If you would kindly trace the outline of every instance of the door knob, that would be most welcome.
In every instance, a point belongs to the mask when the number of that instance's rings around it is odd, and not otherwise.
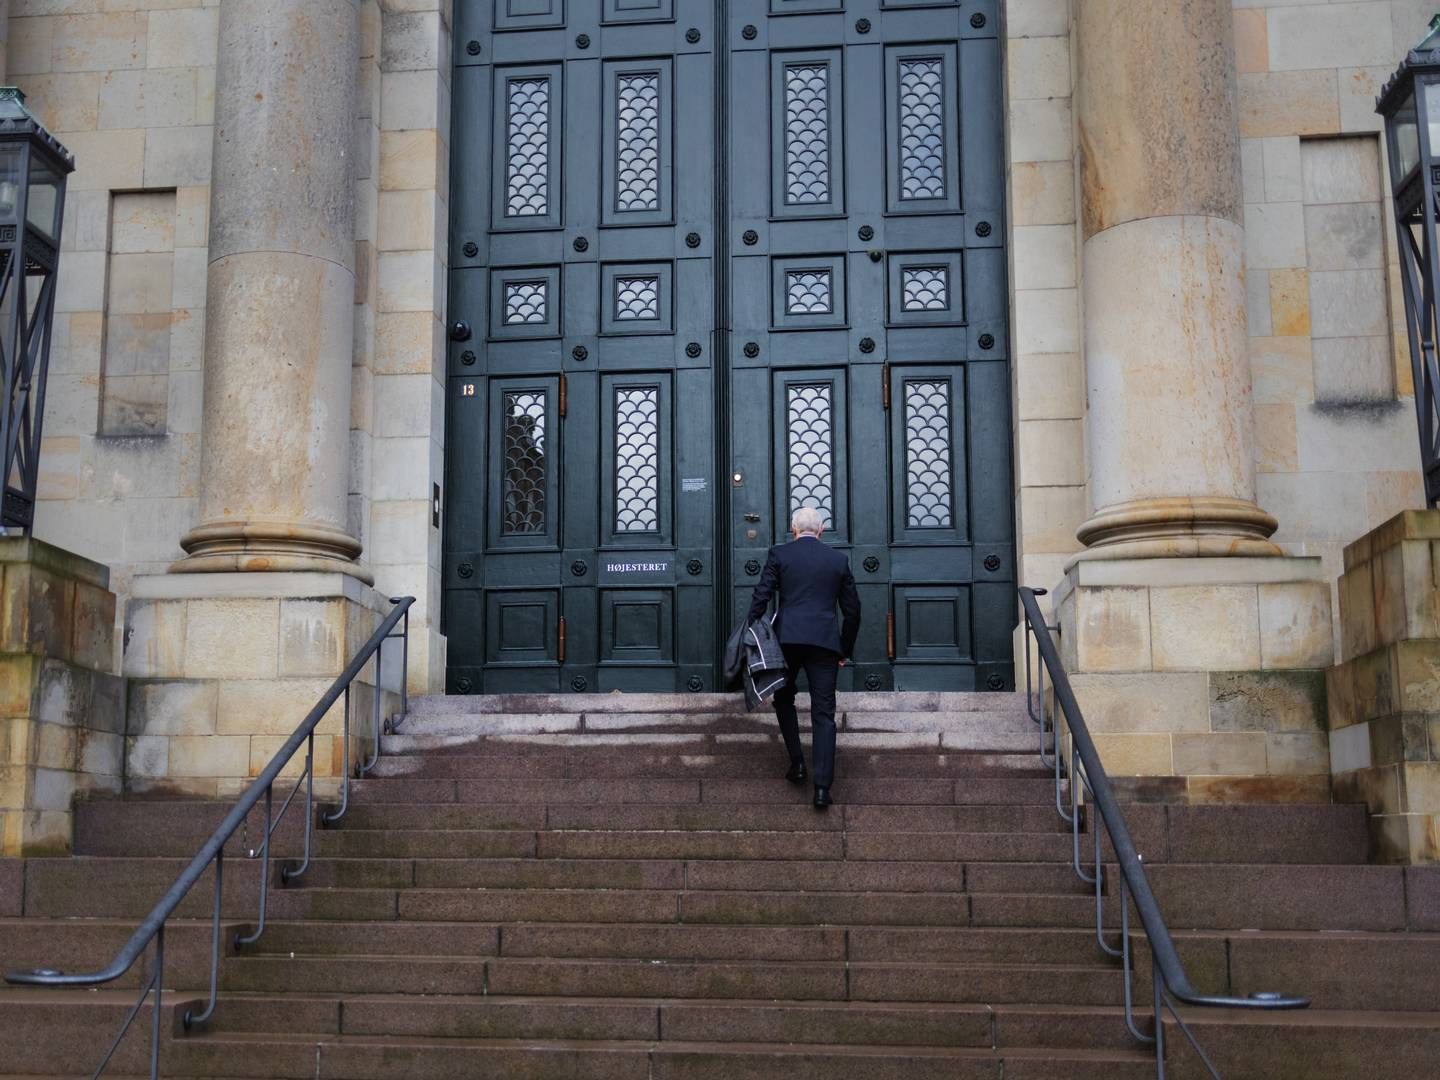
[[[450,332],[451,339],[458,342],[468,341],[472,336],[472,330],[470,324],[464,320],[458,320],[452,324]]]

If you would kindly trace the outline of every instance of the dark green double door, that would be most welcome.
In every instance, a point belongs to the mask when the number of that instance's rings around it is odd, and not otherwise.
[[[451,692],[716,690],[718,652],[795,507],[816,505],[830,521],[827,539],[848,551],[866,608],[860,643],[842,686],[855,689],[980,689],[1012,686],[1013,557],[999,44],[994,0],[456,0],[453,147],[444,620]]]

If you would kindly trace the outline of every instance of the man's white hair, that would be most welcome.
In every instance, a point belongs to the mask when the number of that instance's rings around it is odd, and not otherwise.
[[[801,534],[818,536],[823,530],[825,522],[823,514],[816,507],[804,506],[795,511],[791,520],[791,526],[792,530]]]

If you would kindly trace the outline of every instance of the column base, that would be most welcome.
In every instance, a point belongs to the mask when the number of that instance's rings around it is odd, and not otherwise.
[[[358,560],[361,550],[360,542],[342,531],[314,525],[274,523],[254,524],[230,523],[208,523],[193,529],[180,540],[188,556],[169,567],[171,573],[295,572],[341,573],[373,586],[373,574]]]
[[[1077,530],[1077,538],[1090,549],[1079,558],[1221,557],[1239,555],[1276,556],[1283,552],[1268,540],[1279,525],[1274,517],[1247,500],[1217,496],[1141,499],[1102,508]]]
[[[135,578],[126,612],[123,668],[129,687],[126,709],[126,792],[230,798],[242,791],[286,740],[392,608],[387,598],[344,573],[172,573]],[[336,790],[346,768],[342,697],[317,727],[315,737],[316,790],[327,794]],[[350,767],[373,750],[374,664],[368,664],[351,688]],[[380,683],[382,717],[398,710],[401,673],[400,641],[386,644]],[[298,759],[284,775],[297,775],[304,762]]]
[[[1325,732],[1325,670],[1334,658],[1330,592],[1317,557],[1111,558],[1072,563],[1055,595],[1062,658],[1105,767],[1119,791],[1132,797],[1197,803],[1330,801],[1329,747]]]

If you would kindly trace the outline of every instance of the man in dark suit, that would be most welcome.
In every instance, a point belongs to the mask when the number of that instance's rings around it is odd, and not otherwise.
[[[825,520],[818,509],[805,506],[794,513],[791,524],[792,543],[771,547],[761,579],[755,588],[747,622],[762,618],[773,595],[779,598],[775,627],[787,662],[787,682],[774,696],[775,710],[791,763],[786,779],[799,786],[807,779],[795,705],[796,681],[802,668],[807,676],[811,700],[814,806],[818,810],[828,809],[834,770],[836,731],[835,719],[837,671],[852,655],[860,623],[861,606],[847,556],[820,542]],[[836,619],[837,604],[844,621]]]

